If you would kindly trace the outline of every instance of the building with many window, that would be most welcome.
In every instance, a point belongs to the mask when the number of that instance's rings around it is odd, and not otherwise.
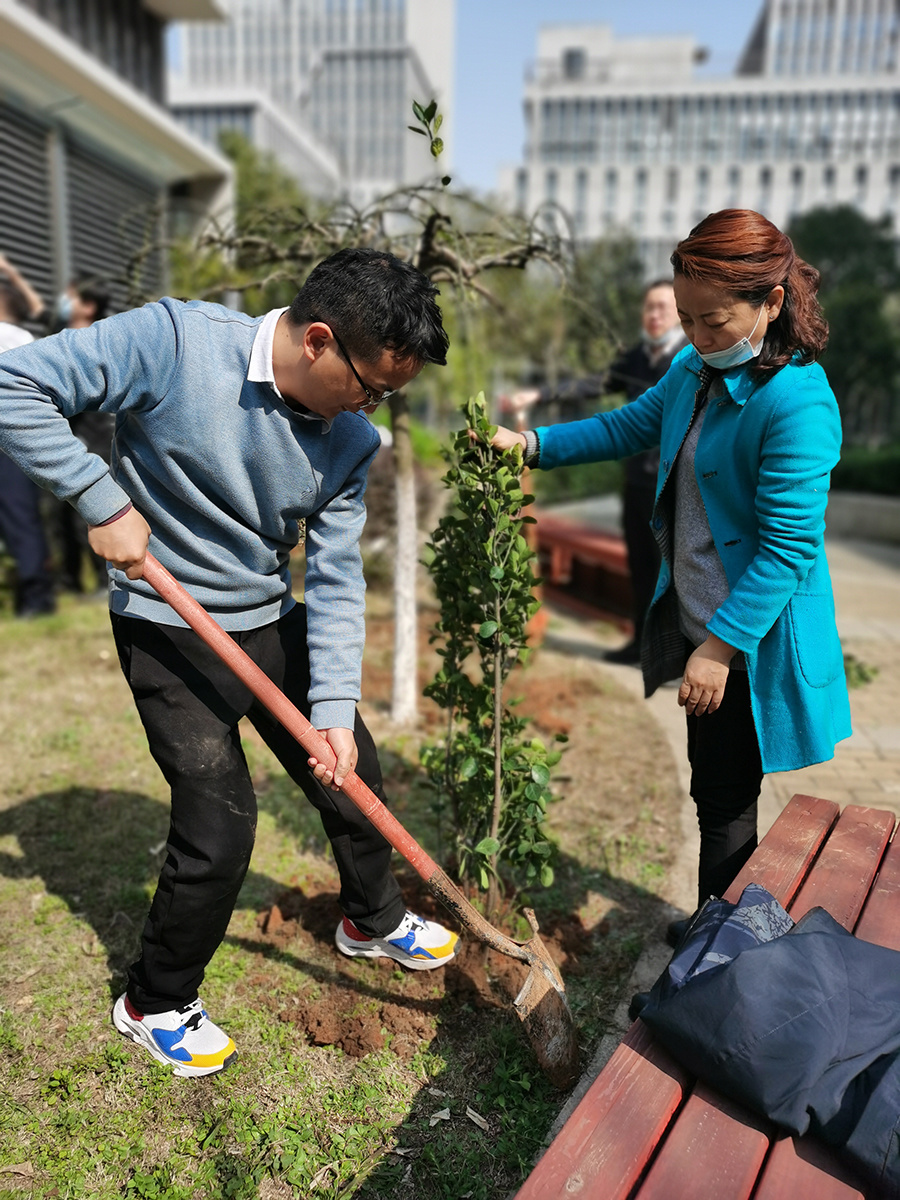
[[[165,25],[171,18],[221,19],[215,0],[0,0],[0,248],[47,301],[79,273],[95,274],[109,283],[113,309],[124,307],[129,300],[129,278],[146,295],[158,294],[166,285],[161,241],[174,226],[189,232],[212,215],[220,217],[230,209],[232,184],[231,164],[180,128],[163,106]]]
[[[553,205],[565,212],[577,237],[589,239],[624,229],[637,239],[648,276],[665,273],[673,245],[709,212],[732,206],[758,209],[782,228],[795,215],[816,206],[853,205],[871,219],[900,211],[900,3],[896,0],[766,0],[733,76],[701,78],[696,69],[703,56],[700,46],[690,37],[617,38],[607,26],[556,26],[540,30],[537,61],[528,72],[525,103],[527,138],[523,163],[503,171],[500,189],[509,202],[526,212]]]
[[[257,146],[274,149],[279,158],[311,192],[327,190],[327,164],[333,164],[337,188],[358,201],[434,174],[427,141],[408,134],[412,101],[438,100],[444,110],[452,103],[454,0],[257,0],[219,0],[230,20],[222,25],[189,22],[179,26],[169,71],[169,98],[173,111],[195,131],[205,127],[210,137],[223,127],[250,129]],[[265,142],[265,123],[280,113],[282,130],[293,127],[299,142],[288,159],[286,146],[273,147]],[[247,94],[266,97],[271,105],[268,118],[248,112]],[[445,169],[451,154],[449,143],[441,166]]]
[[[251,89],[239,90],[232,88],[205,89],[200,93],[188,88],[177,89],[178,99],[170,104],[170,110],[175,118],[193,134],[210,146],[219,147],[222,132],[232,130],[238,132],[260,151],[273,157],[286,173],[298,181],[309,195],[320,198],[333,196],[341,190],[341,176],[337,161],[332,153],[294,121],[264,93]]]

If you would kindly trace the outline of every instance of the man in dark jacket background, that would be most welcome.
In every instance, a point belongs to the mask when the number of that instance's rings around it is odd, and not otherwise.
[[[605,395],[625,392],[628,401],[634,400],[663,377],[675,356],[687,343],[679,322],[671,280],[660,279],[649,284],[644,291],[641,315],[642,334],[639,341],[620,355],[605,372],[551,387],[518,392],[510,398],[512,406],[519,409],[535,404],[556,403],[562,410],[562,420],[568,407],[572,420],[585,416],[585,406]],[[651,450],[625,460],[622,520],[633,590],[633,637],[624,647],[606,652],[607,661],[637,665],[640,660],[640,645],[645,616],[652,599],[659,568],[659,552],[649,525],[654,501],[659,460],[658,450]]]

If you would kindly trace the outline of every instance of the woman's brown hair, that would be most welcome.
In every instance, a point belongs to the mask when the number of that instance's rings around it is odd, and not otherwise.
[[[817,359],[827,344],[828,328],[816,296],[820,279],[819,272],[797,256],[790,239],[765,217],[752,210],[728,209],[711,214],[693,228],[687,238],[679,242],[670,259],[676,275],[723,290],[755,307],[761,306],[775,286],[783,285],[785,294],[780,314],[769,326],[762,350],[752,369],[758,375],[771,376],[799,353],[801,363],[810,363]]]

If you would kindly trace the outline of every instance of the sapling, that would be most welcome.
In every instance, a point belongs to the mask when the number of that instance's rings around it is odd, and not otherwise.
[[[545,831],[551,769],[561,754],[526,732],[528,722],[513,711],[516,702],[504,696],[505,687],[514,668],[528,657],[528,622],[540,605],[534,594],[534,557],[523,528],[534,519],[522,512],[533,499],[522,491],[520,451],[498,452],[489,443],[497,428],[488,421],[483,393],[463,405],[465,425],[446,452],[449,468],[443,481],[453,492],[452,503],[431,537],[429,565],[441,610],[433,635],[443,665],[425,691],[447,714],[442,742],[424,747],[423,760],[435,790],[439,813],[449,810],[461,879],[475,881],[487,894],[487,913],[496,912],[501,878],[521,886],[553,883],[553,847]]]

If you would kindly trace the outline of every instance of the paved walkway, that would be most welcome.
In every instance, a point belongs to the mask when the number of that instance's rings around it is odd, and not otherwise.
[[[845,653],[878,672],[872,681],[850,691],[854,735],[838,745],[832,762],[766,777],[760,799],[760,836],[766,832],[792,796],[797,792],[825,797],[844,805],[849,803],[890,810],[900,818],[900,546],[829,538],[827,551],[835,593],[838,627]],[[674,688],[661,688],[647,703],[669,740],[682,786],[682,842],[665,897],[672,907],[671,917],[692,912],[696,896],[696,871],[699,849],[695,810],[688,791],[689,771],[686,757],[684,714],[677,704]],[[621,636],[560,615],[546,640],[556,648],[597,658],[598,644],[620,645]],[[625,1000],[616,1015],[615,1025],[602,1041],[591,1067],[554,1125],[555,1135],[630,1026]],[[649,988],[662,970],[670,954],[659,929],[649,941],[632,977],[629,993]],[[644,695],[638,670],[599,662],[599,666],[636,695]]]

